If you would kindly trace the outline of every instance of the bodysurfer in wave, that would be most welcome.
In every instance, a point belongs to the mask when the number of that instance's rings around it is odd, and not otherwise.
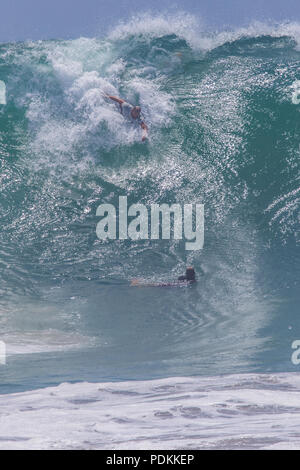
[[[188,286],[196,282],[196,278],[195,271],[193,267],[187,267],[185,275],[179,276],[177,280],[178,281],[168,282],[163,282],[155,283],[143,281],[144,280],[135,279],[131,281],[131,286],[138,287],[181,287]]]
[[[143,117],[141,113],[141,107],[139,106],[134,106],[122,99],[117,97],[105,94],[106,97],[119,104],[120,106],[120,111],[123,116],[132,122],[140,125],[143,131],[142,136],[142,140],[144,143],[148,137],[148,127],[144,121]]]

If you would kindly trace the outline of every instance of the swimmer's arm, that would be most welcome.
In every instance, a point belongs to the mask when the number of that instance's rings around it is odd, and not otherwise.
[[[122,106],[125,102],[126,101],[122,99],[111,95],[108,95],[106,96],[120,105],[120,111],[122,115],[123,113]]]
[[[143,121],[141,124],[142,131],[143,129],[142,137],[142,141],[145,141],[148,137],[148,127]]]
[[[121,105],[126,101],[124,100],[114,96],[108,95],[107,94],[108,98],[109,98],[114,101]]]

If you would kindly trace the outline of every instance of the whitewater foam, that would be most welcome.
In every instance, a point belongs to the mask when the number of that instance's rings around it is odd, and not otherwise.
[[[288,374],[256,375],[252,374],[196,378],[168,378],[159,380],[132,382],[62,384],[56,387],[0,396],[1,427],[0,434],[0,448],[5,449],[137,449],[299,449],[300,444],[299,435],[300,416],[299,397],[300,383],[299,374]]]
[[[237,41],[243,38],[257,38],[261,36],[269,36],[274,38],[287,37],[293,38],[297,45],[296,47],[299,51],[300,43],[300,23],[293,21],[287,21],[280,23],[254,21],[247,26],[220,31],[209,31],[205,26],[204,22],[192,15],[182,12],[181,13],[160,15],[146,14],[135,15],[130,21],[125,22],[121,22],[111,30],[108,37],[113,40],[121,40],[132,36],[149,38],[156,38],[170,35],[174,35],[185,40],[189,46],[196,50],[201,50],[205,52],[210,51],[227,43]]]

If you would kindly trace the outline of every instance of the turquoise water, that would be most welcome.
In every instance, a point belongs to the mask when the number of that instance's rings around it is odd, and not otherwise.
[[[6,85],[7,105],[0,105],[1,223],[0,252],[0,337],[7,345],[7,365],[0,368],[0,391],[9,392],[55,384],[65,381],[100,381],[249,372],[298,371],[291,361],[291,342],[300,338],[299,301],[300,260],[299,243],[299,111],[298,94],[300,75],[299,25],[285,25],[206,35],[183,19],[169,22],[149,17],[137,25],[133,36],[129,25],[118,26],[107,38],[1,44],[0,49],[0,78]],[[184,241],[100,241],[96,235],[96,208],[102,203],[118,204],[118,197],[128,195],[128,203],[205,203],[205,241],[203,251],[186,251]],[[106,102],[100,90],[123,97],[141,105],[149,127],[150,141],[144,146],[139,131],[125,122],[114,104]],[[130,279],[172,280],[184,272],[186,264],[194,264],[199,283],[186,289],[129,288]]]

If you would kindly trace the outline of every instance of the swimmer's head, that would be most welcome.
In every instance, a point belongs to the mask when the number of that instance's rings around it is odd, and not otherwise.
[[[194,281],[195,279],[195,271],[193,267],[187,267],[186,272],[186,279],[189,281]]]
[[[140,117],[141,111],[141,107],[139,106],[134,106],[132,109],[131,114],[134,119],[136,119]]]

